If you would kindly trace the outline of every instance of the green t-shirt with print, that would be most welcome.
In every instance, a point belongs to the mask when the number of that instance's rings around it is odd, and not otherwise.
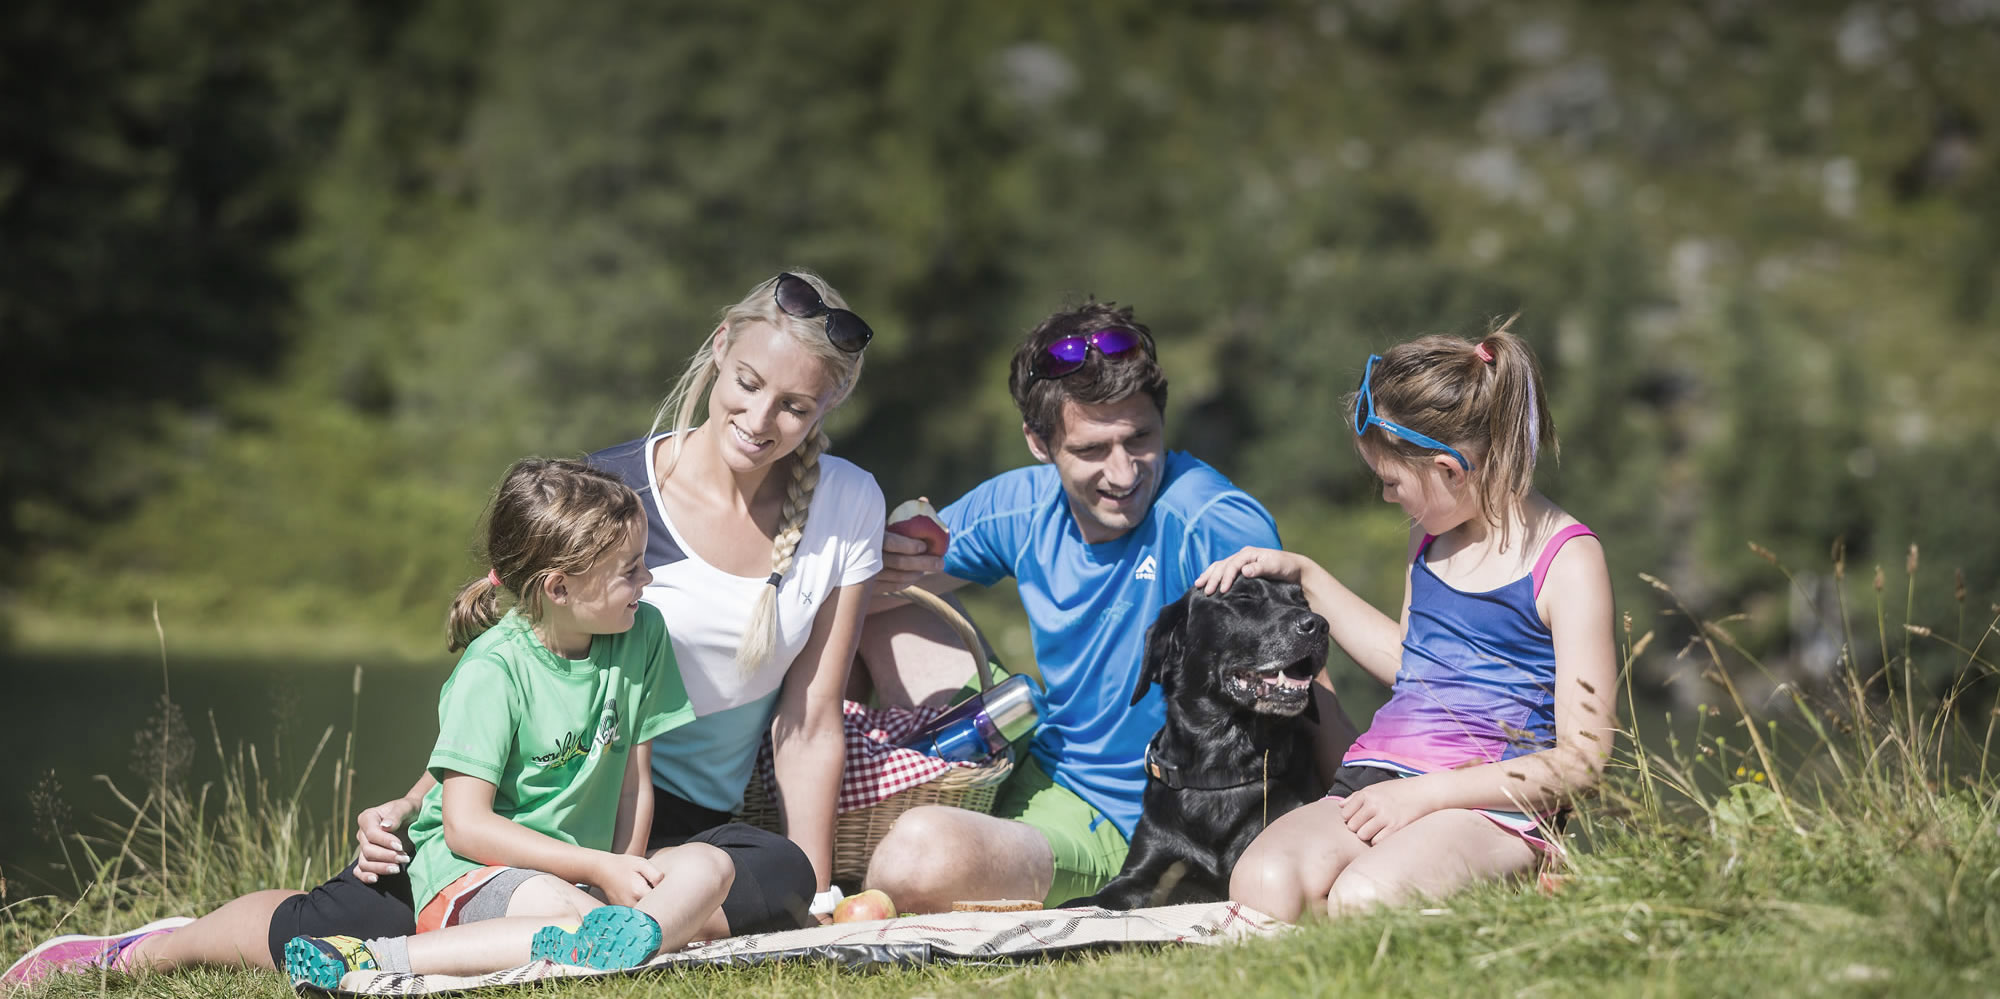
[[[544,647],[525,618],[513,611],[469,645],[440,693],[438,740],[426,766],[442,781],[447,770],[494,783],[493,812],[529,829],[570,844],[601,851],[611,849],[623,779],[632,747],[694,719],[660,612],[643,602],[629,632],[594,637],[586,660],[567,660]],[[415,846],[409,867],[414,900],[419,910],[452,881],[486,864],[453,853],[442,831],[442,783],[427,794],[410,834]]]

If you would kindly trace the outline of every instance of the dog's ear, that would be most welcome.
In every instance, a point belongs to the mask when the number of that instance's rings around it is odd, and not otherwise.
[[[1173,682],[1177,680],[1185,643],[1185,629],[1191,592],[1163,608],[1147,633],[1141,671],[1130,703],[1136,707],[1155,683],[1161,684],[1164,692],[1170,694]]]

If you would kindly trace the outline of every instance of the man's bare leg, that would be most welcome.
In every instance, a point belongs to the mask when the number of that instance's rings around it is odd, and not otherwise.
[[[1048,842],[1038,830],[1025,824],[947,806],[920,806],[903,814],[885,835],[875,853],[865,882],[866,887],[884,890],[903,912],[947,912],[954,901],[998,898],[1045,899],[1054,878],[1054,855]]]
[[[926,609],[913,604],[873,613],[865,619],[857,653],[865,668],[853,670],[849,699],[866,700],[867,688],[859,686],[864,672],[882,706],[943,706],[975,676],[976,662],[950,626]],[[963,608],[949,594],[944,599],[963,612]]]

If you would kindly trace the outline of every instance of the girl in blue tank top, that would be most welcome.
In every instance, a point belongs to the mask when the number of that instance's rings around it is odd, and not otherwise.
[[[1509,321],[1476,343],[1448,336],[1427,336],[1368,359],[1358,388],[1344,408],[1363,459],[1382,482],[1384,500],[1398,505],[1411,519],[1407,582],[1400,620],[1367,604],[1307,557],[1282,551],[1248,548],[1208,568],[1194,584],[1213,594],[1243,575],[1298,581],[1344,651],[1393,693],[1346,754],[1327,797],[1274,820],[1240,859],[1232,877],[1231,897],[1287,921],[1309,912],[1343,912],[1420,896],[1439,897],[1475,881],[1525,873],[1557,848],[1551,822],[1575,795],[1596,785],[1610,750],[1616,724],[1611,589],[1601,546],[1589,530],[1532,488],[1538,454],[1557,446],[1537,363],[1526,342],[1508,331]]]

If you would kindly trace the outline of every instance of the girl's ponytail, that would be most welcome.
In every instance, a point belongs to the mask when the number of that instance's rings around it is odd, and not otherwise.
[[[1532,490],[1535,467],[1543,449],[1556,455],[1558,446],[1538,363],[1526,341],[1510,331],[1515,317],[1508,318],[1475,343],[1454,336],[1430,335],[1389,349],[1372,370],[1369,403],[1378,415],[1464,452],[1475,467],[1471,474],[1485,520],[1499,529],[1502,550],[1509,544],[1510,520],[1504,509],[1520,502]],[[1357,445],[1415,464],[1437,455],[1437,450],[1370,426],[1357,439]],[[1348,409],[1362,402],[1357,395],[1348,397]]]
[[[1517,315],[1509,317],[1471,349],[1490,368],[1491,386],[1486,398],[1488,443],[1483,484],[1487,497],[1517,502],[1532,490],[1534,472],[1542,448],[1546,445],[1553,457],[1559,450],[1553,420],[1548,410],[1538,362],[1526,342],[1509,330]]]
[[[830,445],[830,440],[821,428],[816,430],[796,451],[779,529],[774,540],[772,555],[772,572],[767,586],[762,587],[746,626],[735,664],[746,674],[755,670],[770,656],[777,643],[777,596],[784,574],[790,570],[820,475],[819,457]]]
[[[474,639],[498,623],[501,617],[498,600],[500,588],[494,585],[492,575],[465,584],[455,596],[448,614],[448,652],[458,653]]]

